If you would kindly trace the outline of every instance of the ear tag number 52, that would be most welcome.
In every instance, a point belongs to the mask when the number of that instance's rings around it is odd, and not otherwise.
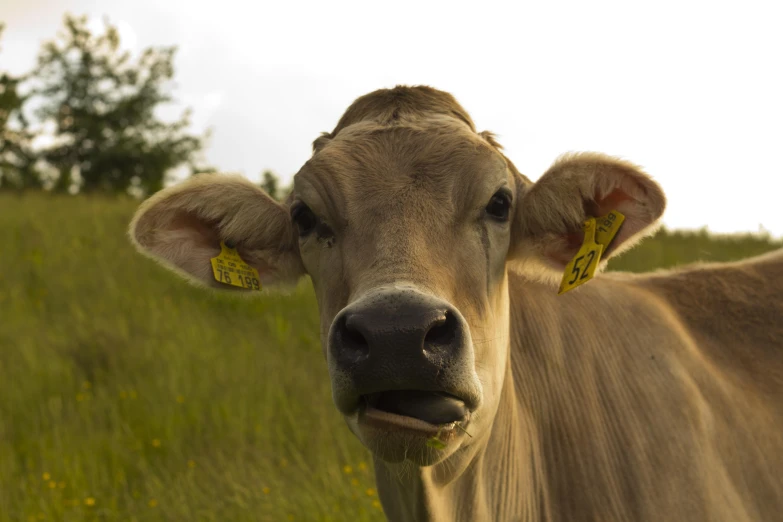
[[[235,248],[228,247],[225,242],[221,241],[221,251],[219,255],[211,259],[211,263],[215,280],[221,283],[245,289],[254,290],[261,290],[259,273],[255,268],[244,262]]]
[[[614,238],[624,219],[623,215],[615,210],[604,216],[596,219],[591,217],[583,224],[584,234],[583,244],[575,256],[566,266],[559,289],[558,296],[592,279],[600,262],[602,254]]]

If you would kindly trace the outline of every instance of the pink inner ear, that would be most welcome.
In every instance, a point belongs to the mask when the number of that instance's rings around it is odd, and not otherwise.
[[[603,197],[596,197],[596,200],[589,205],[591,212],[586,203],[585,208],[589,217],[601,217],[612,211],[618,211],[624,215],[625,219],[619,231],[611,243],[604,251],[604,257],[610,255],[628,239],[650,223],[646,221],[641,211],[645,206],[643,202],[629,195],[626,191],[620,188],[616,188]],[[642,196],[646,195],[643,185],[636,187],[642,191]]]
[[[622,204],[629,201],[637,201],[620,189],[615,189],[605,197],[598,202],[600,212],[599,216],[605,215],[611,211],[616,210],[624,205]]]
[[[618,210],[633,221],[633,217],[627,213],[628,202],[636,203],[635,199],[630,196],[624,191],[618,188],[613,190],[603,198],[597,197],[593,200],[584,201],[584,209],[586,218],[603,216],[614,210]],[[548,255],[558,263],[565,265],[576,255],[584,240],[584,233],[581,229],[567,234],[563,237],[564,242],[549,251]],[[621,241],[629,235],[620,232],[605,253],[612,252]]]
[[[210,224],[192,213],[186,212],[179,212],[171,221],[171,233],[177,233],[185,240],[190,242],[190,247],[197,251],[207,253],[206,257],[201,258],[198,262],[211,268],[209,261],[213,257],[219,254],[221,249],[220,245],[221,239],[217,231],[217,224]],[[274,277],[276,272],[263,258],[239,243],[235,248],[243,260],[258,270],[263,283],[267,283],[270,278]]]
[[[606,215],[611,211],[620,209],[626,201],[635,201],[632,197],[622,190],[618,188],[613,190],[603,198],[596,196],[593,201],[584,201],[584,207],[585,213],[587,217],[600,217]]]
[[[169,230],[172,232],[177,232],[187,236],[195,248],[211,249],[219,251],[220,247],[220,239],[217,234],[216,227],[207,223],[194,214],[189,212],[179,212],[170,220]]]

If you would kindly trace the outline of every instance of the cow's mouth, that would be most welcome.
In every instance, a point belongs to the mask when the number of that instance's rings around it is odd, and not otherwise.
[[[401,416],[420,420],[432,426],[440,426],[465,420],[469,412],[463,400],[444,392],[421,391],[415,390],[394,390],[369,394],[363,396],[366,408]]]

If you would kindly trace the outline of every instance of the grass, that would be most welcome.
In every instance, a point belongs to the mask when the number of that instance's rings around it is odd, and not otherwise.
[[[318,339],[317,305],[306,280],[292,295],[245,300],[198,290],[133,252],[124,234],[136,203],[125,199],[0,194],[0,459],[0,521],[383,521],[368,454],[348,431],[332,404],[326,367]],[[611,264],[614,269],[641,271],[701,259],[724,260],[738,259],[783,246],[759,236],[712,238],[706,232],[682,233],[662,232]]]

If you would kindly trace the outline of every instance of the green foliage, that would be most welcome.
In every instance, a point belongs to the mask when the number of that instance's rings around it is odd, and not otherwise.
[[[19,198],[0,193],[0,376],[0,522],[36,520],[91,521],[275,521],[292,519],[302,521],[382,521],[368,454],[349,431],[332,404],[326,366],[320,346],[317,307],[308,281],[289,296],[265,295],[250,300],[198,289],[132,251],[124,232],[137,202],[124,198],[70,197],[29,193]],[[684,233],[663,231],[612,263],[613,268],[640,271],[698,260],[733,260],[783,246],[782,242],[750,235],[713,239],[704,232]]]
[[[0,193],[0,376],[0,522],[21,521],[44,514],[43,520],[84,521],[286,521],[291,514],[298,521],[381,521],[370,456],[349,432],[332,403],[326,365],[320,346],[318,313],[308,281],[289,296],[267,295],[248,300],[195,288],[133,251],[124,232],[137,203],[129,198],[107,198],[29,193],[19,197]]]
[[[49,168],[34,172],[20,171],[13,182],[27,186],[38,185],[60,192],[69,191],[92,192],[96,191],[150,193],[162,188],[168,172],[182,165],[194,169],[198,154],[203,147],[205,138],[188,134],[190,111],[186,110],[177,121],[164,122],[155,114],[158,108],[172,101],[168,88],[174,74],[173,61],[176,48],[146,49],[135,62],[128,53],[121,50],[118,29],[106,20],[103,34],[92,34],[87,27],[87,18],[65,15],[64,29],[55,40],[44,44],[38,58],[38,65],[24,80],[29,92],[22,101],[30,100],[39,129],[48,122],[55,128],[48,145],[34,152]]]
[[[35,178],[34,166],[36,159],[31,146],[33,135],[29,130],[29,124],[22,111],[26,98],[19,93],[19,84],[26,78],[13,76],[3,71],[0,75],[0,187],[27,188]],[[5,26],[0,23],[0,38]]]
[[[267,170],[263,172],[263,176],[261,184],[261,188],[274,199],[278,200],[280,199],[279,180],[272,171]]]
[[[284,201],[289,195],[293,187],[291,185],[287,187],[281,187],[279,178],[270,170],[265,170],[262,174],[262,180],[259,186],[274,199],[278,201]]]
[[[783,248],[783,240],[774,240],[767,234],[752,234],[712,235],[705,229],[690,231],[672,231],[662,228],[656,235],[643,241],[640,245],[610,261],[608,266],[610,270],[635,272],[648,272],[664,268],[671,268],[700,261],[728,262],[758,255],[779,248]]]

